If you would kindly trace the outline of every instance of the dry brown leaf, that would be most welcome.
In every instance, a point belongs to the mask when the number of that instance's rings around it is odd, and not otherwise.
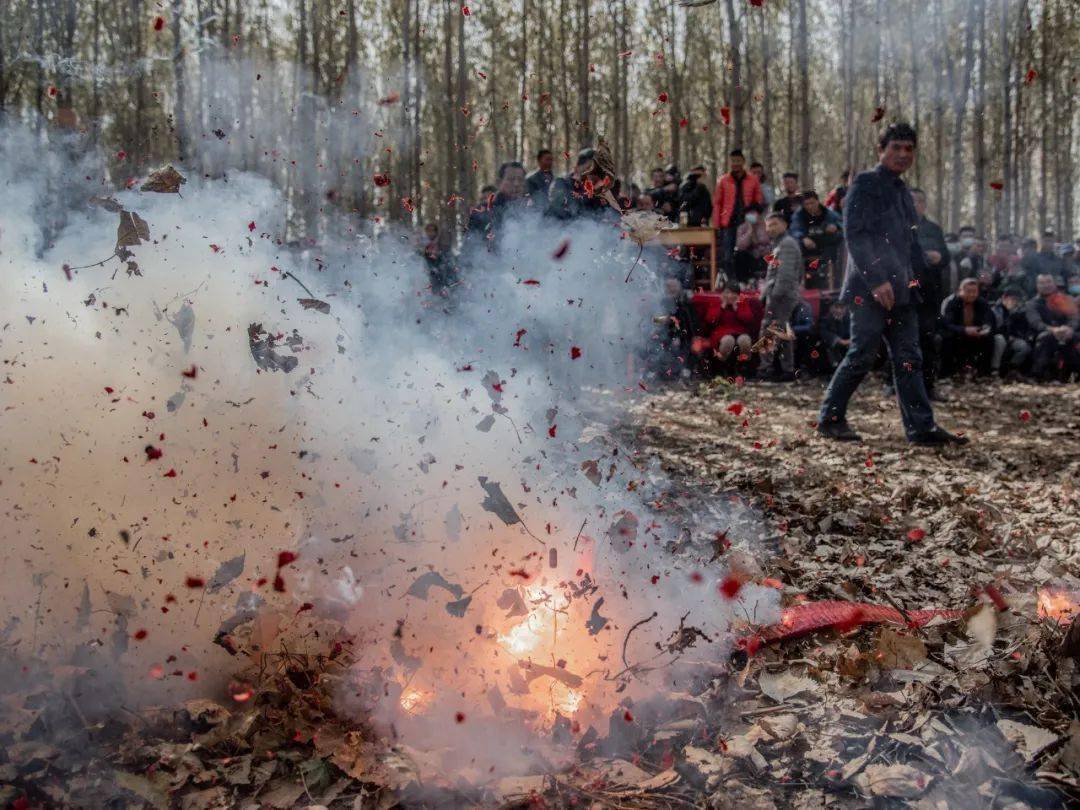
[[[119,221],[117,233],[116,246],[117,251],[125,247],[136,246],[150,239],[149,226],[138,214],[122,209],[119,213]]]
[[[151,173],[146,181],[141,186],[139,190],[160,193],[179,193],[181,185],[187,182],[186,178],[179,173],[172,165],[167,165]]]
[[[927,652],[925,644],[917,637],[901,634],[883,627],[879,633],[876,654],[879,665],[885,669],[911,669],[916,665],[926,660]]]

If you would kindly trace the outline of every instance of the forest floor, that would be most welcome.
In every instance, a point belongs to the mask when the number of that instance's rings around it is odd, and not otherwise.
[[[78,680],[79,670],[53,671],[45,681],[5,687],[0,706],[5,749],[0,758],[0,806],[360,808],[404,806],[639,807],[1064,807],[1080,799],[1080,637],[1067,612],[1080,596],[1080,453],[1080,388],[1018,384],[967,385],[937,410],[941,424],[968,434],[971,445],[941,450],[913,449],[903,441],[895,403],[869,381],[853,403],[851,422],[865,436],[862,444],[833,444],[816,437],[812,425],[823,384],[813,380],[792,385],[693,385],[655,391],[635,404],[617,438],[643,457],[657,457],[671,483],[673,508],[731,518],[721,536],[695,537],[667,550],[730,570],[736,553],[745,576],[779,590],[789,611],[823,601],[861,603],[892,609],[909,621],[875,624],[868,610],[795,639],[771,639],[758,627],[744,628],[753,644],[703,672],[694,691],[658,697],[658,705],[580,737],[576,767],[471,786],[454,774],[423,784],[424,754],[387,741],[335,715],[329,693],[346,666],[334,656],[270,656],[245,703],[228,708],[211,700],[100,721],[84,717],[65,682]],[[916,610],[953,608],[961,615],[915,622]],[[60,702],[42,699],[47,689],[67,696]]]

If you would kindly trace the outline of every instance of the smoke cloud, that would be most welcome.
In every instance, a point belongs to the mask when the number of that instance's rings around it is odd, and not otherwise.
[[[339,237],[301,251],[282,244],[284,200],[268,180],[244,173],[211,180],[190,174],[179,195],[112,189],[96,156],[41,146],[27,130],[8,129],[0,147],[0,342],[5,423],[0,501],[9,526],[2,589],[5,646],[14,658],[85,662],[106,673],[122,702],[170,701],[221,690],[242,657],[277,649],[324,651],[335,639],[355,658],[354,677],[337,688],[341,709],[363,715],[416,746],[468,744],[465,766],[509,771],[522,765],[518,750],[562,717],[591,724],[662,689],[678,689],[680,674],[668,666],[688,640],[722,659],[732,618],[776,619],[776,600],[750,583],[725,597],[715,578],[668,551],[683,529],[663,511],[668,481],[613,437],[627,402],[642,394],[637,363],[661,306],[658,280],[647,267],[623,282],[638,249],[614,225],[553,223],[528,210],[509,223],[494,250],[475,244],[451,297],[436,296],[409,234],[389,230],[369,239],[338,222]],[[150,232],[125,258],[75,270],[111,255],[117,238],[117,206],[145,220]]]

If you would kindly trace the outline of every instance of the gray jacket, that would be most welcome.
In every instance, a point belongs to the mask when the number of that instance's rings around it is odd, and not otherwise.
[[[799,297],[804,273],[801,249],[793,237],[786,233],[773,243],[772,258],[767,261],[767,271],[762,291],[763,298],[777,300],[790,298],[793,302]]]
[[[925,261],[917,239],[916,229],[918,221],[909,189],[900,178],[879,165],[875,169],[860,173],[848,191],[844,204],[844,230],[847,241],[849,258],[841,295],[842,300],[851,302],[860,297],[864,303],[872,300],[872,289],[886,282],[891,282],[896,303],[902,305],[913,303],[912,280],[925,274]]]

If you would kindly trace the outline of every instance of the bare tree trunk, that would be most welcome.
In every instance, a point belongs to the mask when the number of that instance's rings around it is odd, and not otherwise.
[[[798,9],[799,19],[798,57],[800,76],[800,139],[799,162],[800,181],[803,188],[813,188],[813,181],[810,151],[811,111],[809,81],[809,54],[806,0],[799,0]]]
[[[854,92],[855,87],[854,68],[854,47],[856,20],[855,0],[847,0],[847,12],[845,17],[843,4],[840,5],[844,60],[843,71],[844,91],[845,143],[845,161],[846,167],[854,172],[856,164],[855,145]]]
[[[921,122],[919,69],[922,56],[916,40],[913,5],[909,5],[907,9],[906,22],[911,61],[912,122],[917,132],[921,131]],[[916,160],[915,169],[915,184],[921,187],[922,181],[921,163]]]
[[[963,159],[963,128],[967,102],[971,89],[974,57],[973,50],[976,21],[975,16],[979,0],[968,0],[967,19],[965,24],[963,68],[960,91],[953,94],[953,112],[952,155],[951,165],[952,175],[952,185],[950,197],[950,217],[949,226],[953,231],[959,227],[962,209],[961,191],[964,172]]]
[[[789,3],[789,37],[787,91],[787,145],[786,164],[789,171],[795,164],[795,120],[797,116],[796,109],[794,79],[796,68],[795,62],[796,20],[796,7],[795,3]]]
[[[469,115],[471,108],[468,98],[467,62],[465,44],[465,15],[459,11],[457,15],[457,74],[456,91],[457,105],[450,111],[458,120],[457,131],[459,135],[457,145],[458,154],[457,167],[457,192],[467,200],[471,200],[474,196],[472,187],[469,155],[472,149],[469,137]],[[458,228],[463,228],[465,224],[467,207],[458,205],[455,209],[459,216]]]
[[[559,13],[559,55],[561,86],[560,101],[563,120],[563,150],[568,153],[574,148],[571,136],[570,92],[569,83],[569,69],[566,52],[569,40],[568,33],[568,20],[569,12],[567,6],[569,0],[560,0]]]
[[[443,141],[445,149],[443,186],[441,196],[444,201],[453,193],[455,186],[455,161],[458,156],[455,151],[460,149],[464,127],[459,127],[460,118],[455,109],[454,76],[453,71],[453,15],[456,4],[448,1],[444,3],[443,49],[444,97],[443,113],[445,117],[445,126]],[[451,232],[451,239],[456,231],[453,210],[446,206],[440,206],[440,230],[444,233]],[[471,203],[471,199],[467,198],[467,203]]]
[[[730,75],[730,88],[728,96],[732,111],[734,130],[733,134],[736,147],[742,148],[746,146],[744,142],[744,116],[745,96],[742,84],[741,59],[741,34],[733,0],[725,0],[725,6],[727,14],[729,39],[729,47],[728,62],[731,66]]]
[[[978,70],[975,88],[973,134],[975,209],[975,227],[979,235],[986,235],[985,202],[986,181],[985,177],[986,159],[985,126],[985,97],[986,75],[986,0],[975,0],[977,6],[979,37]]]
[[[525,102],[527,91],[528,61],[528,34],[529,0],[522,0],[519,55],[518,66],[520,79],[519,96],[518,125],[515,146],[515,152],[524,158],[526,145],[526,119]],[[535,147],[529,151],[536,152]]]
[[[1010,76],[1009,17],[1010,0],[1000,0],[1000,26],[999,30],[1002,58],[1001,62],[1002,162],[1003,189],[998,218],[998,234],[1009,233],[1012,227],[1011,201],[1015,191],[1012,163],[1012,120]]]
[[[772,104],[770,90],[770,74],[771,31],[767,28],[766,16],[767,12],[763,7],[758,15],[761,46],[762,75],[764,107],[763,146],[762,158],[768,172],[772,173],[774,169],[773,164],[772,139],[771,133],[772,125]]]
[[[946,210],[944,194],[944,129],[945,97],[947,90],[942,87],[943,69],[943,62],[947,61],[945,53],[945,36],[942,9],[942,0],[934,0],[933,12],[935,41],[932,51],[932,60],[935,89],[933,111],[934,145],[934,190],[936,207],[943,217]]]
[[[181,25],[183,0],[172,0],[172,9],[171,28],[173,40],[173,66],[176,98],[174,104],[175,136],[178,159],[182,162],[187,159],[187,152],[186,141],[188,133],[186,115],[186,77]]]
[[[1050,132],[1049,85],[1051,80],[1048,71],[1049,66],[1048,53],[1050,48],[1049,17],[1049,8],[1044,3],[1040,21],[1040,51],[1039,78],[1041,134],[1040,144],[1039,179],[1038,224],[1040,232],[1047,227],[1048,213],[1048,168],[1050,144],[1049,139]]]
[[[592,144],[593,124],[591,120],[590,93],[590,72],[589,68],[590,52],[590,0],[578,0],[578,28],[577,67],[579,135],[579,146],[584,149]]]

